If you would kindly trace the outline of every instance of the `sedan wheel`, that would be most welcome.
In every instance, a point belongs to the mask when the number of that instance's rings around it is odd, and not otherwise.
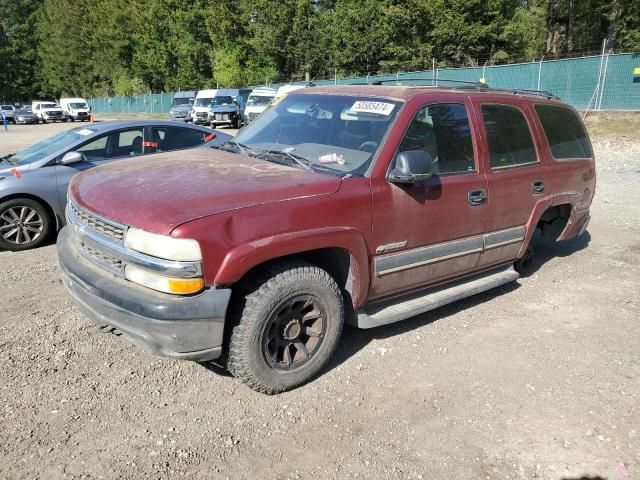
[[[0,248],[16,251],[29,249],[37,246],[44,242],[49,232],[50,224],[49,217],[46,211],[42,205],[35,201],[30,199],[14,199],[0,205]]]

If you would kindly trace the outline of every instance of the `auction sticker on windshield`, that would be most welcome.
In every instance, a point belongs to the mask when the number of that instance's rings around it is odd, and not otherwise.
[[[380,102],[372,101],[356,101],[350,110],[351,112],[366,113],[379,114],[387,116],[391,114],[395,106],[393,103]]]
[[[86,136],[90,135],[94,133],[92,130],[86,129],[80,129],[82,130],[78,130],[76,133],[80,135]]]

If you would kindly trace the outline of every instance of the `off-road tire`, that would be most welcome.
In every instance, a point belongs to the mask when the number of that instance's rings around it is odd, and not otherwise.
[[[336,282],[326,271],[306,262],[298,261],[288,261],[267,266],[234,295],[234,303],[231,310],[225,362],[230,373],[251,388],[265,394],[276,394],[299,386],[311,380],[323,370],[336,350],[342,331],[344,320],[344,308],[342,295]],[[314,297],[324,310],[324,334],[315,351],[302,365],[292,370],[278,370],[268,363],[264,353],[263,338],[270,323],[277,313],[288,300],[293,301],[301,295],[309,295]]]
[[[9,241],[2,236],[7,233],[6,229],[0,231],[0,249],[15,251],[21,251],[31,249],[40,246],[49,238],[54,227],[54,223],[46,207],[39,202],[35,200],[27,198],[15,198],[10,200],[0,203],[0,216],[1,217],[7,212],[12,209],[18,209],[25,207],[35,211],[41,220],[42,231],[34,240],[27,243],[15,243],[15,241]],[[3,224],[2,219],[0,219],[0,228]],[[29,233],[33,236],[33,231]]]

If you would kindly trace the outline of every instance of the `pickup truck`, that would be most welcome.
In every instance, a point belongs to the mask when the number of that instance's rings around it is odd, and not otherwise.
[[[69,186],[66,227],[59,234],[57,246],[63,282],[81,309],[106,332],[113,332],[157,354],[202,362],[218,361],[243,383],[260,392],[272,394],[296,387],[319,375],[336,350],[345,321],[363,329],[389,324],[515,280],[532,260],[531,238],[539,228],[562,241],[585,232],[596,181],[591,143],[576,111],[547,94],[478,88],[355,85],[300,89],[278,100],[233,140],[219,146],[99,167],[77,175]]]

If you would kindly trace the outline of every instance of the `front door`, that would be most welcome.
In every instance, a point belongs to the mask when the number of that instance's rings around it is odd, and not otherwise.
[[[383,179],[374,180],[372,184],[373,206],[373,233],[375,253],[371,298],[378,298],[414,289],[472,271],[476,265],[483,247],[483,237],[486,215],[485,201],[487,189],[485,177],[479,171],[473,132],[469,118],[469,103],[433,103],[419,107],[402,140],[397,152],[424,149],[433,161],[433,177],[422,184],[407,185],[393,184]]]
[[[135,157],[144,154],[143,142],[144,134],[143,126],[108,133],[91,140],[73,150],[83,154],[84,161],[68,165],[56,164],[56,178],[59,201],[63,210],[66,205],[68,184],[73,176],[83,171],[115,160]]]

